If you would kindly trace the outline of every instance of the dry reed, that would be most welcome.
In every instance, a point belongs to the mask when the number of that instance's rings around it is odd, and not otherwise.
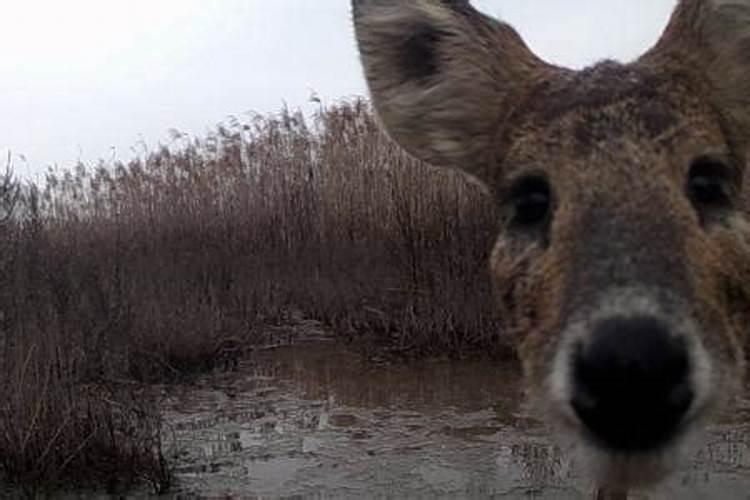
[[[233,119],[203,139],[190,138],[174,132],[175,143],[123,164],[79,165],[69,171],[49,171],[44,185],[0,183],[0,328],[4,400],[0,421],[0,464],[7,476],[21,480],[69,476],[71,470],[88,471],[89,477],[119,477],[123,472],[101,464],[122,463],[158,486],[169,482],[158,448],[158,412],[126,390],[112,389],[108,398],[91,397],[90,387],[120,387],[121,380],[164,381],[229,363],[261,338],[265,326],[283,324],[291,314],[321,320],[345,340],[374,353],[459,355],[479,350],[506,353],[492,305],[486,262],[495,230],[495,205],[461,175],[429,168],[404,155],[380,130],[366,101],[356,100],[321,109],[312,119],[285,109],[276,116],[258,116],[245,123]]]

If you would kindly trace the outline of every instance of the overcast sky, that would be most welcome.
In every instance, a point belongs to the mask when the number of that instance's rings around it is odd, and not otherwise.
[[[365,93],[350,25],[348,0],[45,0],[2,0],[0,35],[0,151],[12,151],[15,171],[25,176],[43,171],[50,164],[66,167],[79,159],[89,163],[98,158],[129,158],[139,143],[152,147],[167,141],[169,128],[199,135],[232,114],[241,118],[246,111],[275,112],[286,102],[292,107],[303,107],[314,90],[327,104],[339,98]],[[535,52],[549,61],[579,68],[602,58],[630,60],[654,43],[665,24],[676,0],[474,0],[474,5],[515,25]]]

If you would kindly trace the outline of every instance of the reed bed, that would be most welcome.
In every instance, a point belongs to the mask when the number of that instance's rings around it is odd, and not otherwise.
[[[72,477],[71,471],[99,480],[142,478],[161,491],[170,481],[158,444],[158,410],[130,383],[159,382],[229,365],[247,349],[261,342],[289,340],[267,338],[268,326],[285,325],[293,317],[320,320],[345,341],[375,355],[461,355],[478,352],[509,353],[495,317],[486,262],[496,227],[496,212],[492,201],[460,174],[430,168],[406,156],[380,131],[368,102],[357,99],[321,109],[312,118],[286,109],[275,115],[230,120],[205,137],[196,138],[173,132],[173,142],[125,163],[80,164],[70,170],[49,170],[44,183],[19,185],[8,173],[0,184],[0,346],[3,403],[0,407],[0,466],[7,478],[23,481]]]
[[[22,195],[24,229],[12,288],[15,292],[14,324],[25,324],[42,309],[65,329],[80,330],[87,345],[118,353],[104,365],[145,380],[199,365],[208,365],[217,353],[240,347],[257,334],[258,325],[283,321],[292,310],[329,324],[344,338],[403,352],[458,354],[497,345],[499,330],[493,308],[486,262],[496,228],[494,204],[460,174],[429,168],[404,155],[380,130],[366,101],[357,100],[322,109],[311,119],[284,109],[277,116],[258,116],[246,123],[232,119],[208,137],[197,139],[174,133],[175,143],[126,164],[75,167],[72,171],[49,172],[45,186],[27,186]]]

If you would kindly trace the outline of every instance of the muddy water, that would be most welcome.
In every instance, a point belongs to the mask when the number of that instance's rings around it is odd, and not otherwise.
[[[517,368],[482,362],[431,361],[407,366],[372,365],[330,342],[272,350],[250,359],[235,372],[207,378],[197,388],[172,389],[165,403],[168,445],[172,453],[181,497],[298,498],[504,498],[567,499],[589,498],[590,485],[578,472],[575,463],[554,445],[545,428],[524,412]],[[750,401],[745,396],[739,408],[710,430],[706,443],[670,480],[649,494],[636,494],[633,498],[697,498],[750,499]]]

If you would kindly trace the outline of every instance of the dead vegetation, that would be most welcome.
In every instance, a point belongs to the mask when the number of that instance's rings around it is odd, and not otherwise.
[[[326,323],[343,339],[375,353],[459,355],[479,349],[502,353],[485,264],[496,222],[493,204],[460,175],[430,169],[407,157],[381,133],[366,102],[358,100],[323,109],[310,120],[284,109],[278,116],[255,117],[248,124],[233,120],[206,138],[196,139],[174,134],[175,143],[125,164],[75,167],[72,171],[49,171],[45,185],[16,185],[7,175],[1,194],[0,313],[3,405],[0,415],[0,465],[7,477],[20,482],[72,478],[76,472],[99,481],[146,479],[159,491],[170,483],[160,451],[158,410],[122,381],[152,382],[173,379],[228,363],[261,338],[266,325],[283,325],[291,312]]]

